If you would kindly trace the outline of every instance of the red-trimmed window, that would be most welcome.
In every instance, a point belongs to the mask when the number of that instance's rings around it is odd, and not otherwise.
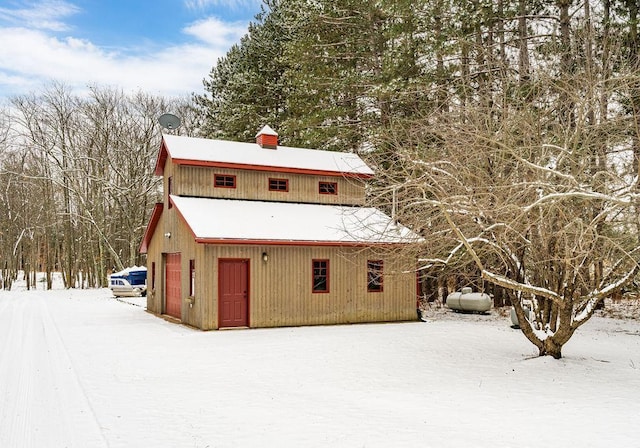
[[[274,178],[269,178],[269,191],[289,192],[289,184],[288,179]]]
[[[214,177],[214,187],[221,188],[236,188],[236,176],[232,175],[216,174]]]
[[[329,293],[329,260],[324,259],[322,260],[312,260],[313,280],[312,285],[312,289],[313,293]]]
[[[156,263],[154,262],[152,262],[151,275],[151,290],[153,291],[155,288],[156,270]]]
[[[368,292],[383,292],[383,260],[367,260],[367,288]]]
[[[168,206],[169,210],[173,205],[171,201],[169,196],[172,194],[172,177],[168,177],[167,182],[167,196]]]
[[[337,183],[335,182],[325,182],[321,181],[320,183],[319,181],[319,193],[322,194],[333,195],[337,195],[338,187]]]
[[[189,259],[189,280],[190,278],[189,294],[190,298],[195,296],[195,260],[191,259],[190,261]]]

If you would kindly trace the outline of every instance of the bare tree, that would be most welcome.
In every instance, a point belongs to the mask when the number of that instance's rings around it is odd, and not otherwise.
[[[170,110],[182,114],[185,125],[178,131],[197,133],[198,117],[189,99],[166,99],[142,93],[127,95],[117,89],[91,87],[88,96],[73,95],[63,84],[54,84],[41,93],[12,98],[13,140],[0,147],[0,164],[3,190],[0,194],[0,206],[11,212],[0,218],[0,222],[5,230],[0,236],[0,242],[7,271],[6,279],[14,278],[18,270],[43,271],[47,273],[47,285],[51,287],[51,271],[62,271],[66,287],[105,286],[108,270],[142,263],[138,249],[150,212],[159,196],[159,180],[152,174],[162,130],[157,120],[161,114]]]
[[[633,143],[637,137],[629,133],[631,122],[626,115],[595,119],[600,95],[584,96],[585,84],[594,80],[574,79],[574,89],[562,93],[573,103],[573,126],[559,126],[554,108],[534,107],[492,111],[468,105],[450,113],[436,113],[405,124],[393,134],[394,159],[384,185],[378,191],[378,199],[391,196],[390,189],[395,190],[401,210],[400,219],[425,235],[427,243],[420,249],[422,268],[460,270],[471,265],[484,281],[503,287],[508,291],[525,335],[539,350],[540,354],[560,358],[562,348],[578,327],[586,322],[603,299],[622,290],[633,280],[638,270],[638,240],[636,234],[636,177],[633,170]],[[624,91],[630,80],[623,76],[592,87],[610,86],[612,93]],[[535,314],[530,321],[523,311],[522,300],[530,300]],[[551,78],[544,81],[549,88],[559,88]]]

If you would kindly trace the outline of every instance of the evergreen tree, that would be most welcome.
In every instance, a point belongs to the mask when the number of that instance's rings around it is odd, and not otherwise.
[[[241,141],[252,141],[261,126],[267,123],[278,130],[287,113],[285,102],[286,87],[283,81],[283,74],[287,68],[283,55],[286,45],[295,33],[295,17],[291,17],[288,0],[266,0],[261,13],[256,16],[256,21],[250,24],[248,33],[222,57],[212,69],[208,78],[203,81],[205,93],[194,98],[203,115],[201,133],[205,137],[227,139]]]

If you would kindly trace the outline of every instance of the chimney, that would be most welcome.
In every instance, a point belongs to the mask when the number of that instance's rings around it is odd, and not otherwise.
[[[270,126],[266,125],[256,134],[256,143],[262,147],[268,149],[277,149],[278,141],[278,135]]]

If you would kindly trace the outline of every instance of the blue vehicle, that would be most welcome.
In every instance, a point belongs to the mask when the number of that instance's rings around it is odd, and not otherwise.
[[[147,267],[140,267],[134,266],[112,274],[109,277],[109,286],[115,297],[125,297],[146,296],[147,284],[146,286],[147,274]]]

